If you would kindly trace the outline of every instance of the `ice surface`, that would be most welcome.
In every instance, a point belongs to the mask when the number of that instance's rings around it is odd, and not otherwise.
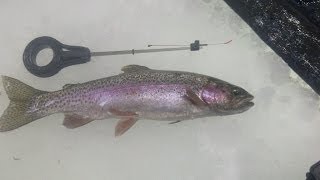
[[[264,44],[234,12],[221,0],[119,0],[65,1],[61,0],[49,1],[32,0],[28,1],[16,1],[2,0],[0,7],[0,74],[15,77],[37,88],[45,90],[57,90],[67,83],[83,82],[112,75],[119,73],[122,66],[129,64],[138,64],[157,69],[165,69],[191,71],[217,77],[241,86],[255,95],[255,107],[243,114],[225,117],[215,117],[169,125],[165,122],[147,121],[140,121],[122,137],[116,139],[113,135],[116,120],[97,121],[75,130],[66,129],[62,125],[63,114],[57,114],[34,122],[14,131],[0,134],[0,180],[18,180],[25,179],[40,180],[47,179],[86,180],[90,179],[101,180],[109,179],[116,180],[154,180],[158,179],[173,180],[281,180],[285,179],[296,180],[304,179],[305,173],[311,165],[320,159],[319,151],[320,147],[320,113],[318,107],[319,97],[309,89],[304,88],[290,77],[290,70],[285,63]],[[92,51],[132,49],[145,48],[147,44],[174,44],[189,43],[197,39],[205,43],[223,42],[232,39],[233,43],[223,46],[215,46],[203,49],[199,52],[174,52],[93,58],[91,63],[67,68],[54,77],[43,79],[38,78],[27,72],[22,63],[22,53],[27,43],[34,38],[43,35],[53,36],[66,44],[88,46]],[[0,111],[3,111],[9,102],[2,88],[0,102]]]
[[[290,70],[290,78],[297,83],[299,83],[303,88],[311,90],[313,89],[304,81],[298,76],[300,75],[298,75],[292,70]]]

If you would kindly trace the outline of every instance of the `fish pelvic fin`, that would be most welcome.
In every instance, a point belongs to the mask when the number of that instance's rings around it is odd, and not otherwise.
[[[117,137],[122,135],[127,131],[136,123],[138,119],[137,119],[133,117],[125,117],[127,118],[122,118],[117,124],[115,128],[115,136]]]
[[[29,106],[31,105],[31,101],[32,97],[48,92],[38,90],[15,79],[7,76],[2,76],[3,85],[6,92],[10,101],[9,105],[0,118],[0,132],[8,131],[12,130],[29,123],[37,119],[41,118],[40,116],[34,113],[28,111]]]

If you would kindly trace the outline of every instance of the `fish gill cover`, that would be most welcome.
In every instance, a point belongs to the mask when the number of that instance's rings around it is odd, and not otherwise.
[[[320,1],[288,0],[224,0],[250,27],[251,27],[264,42],[268,45],[308,84],[314,91],[320,95]]]

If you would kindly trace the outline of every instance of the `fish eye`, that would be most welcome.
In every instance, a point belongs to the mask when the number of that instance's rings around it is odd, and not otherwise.
[[[232,92],[232,94],[236,96],[241,94],[241,91],[238,89],[233,89]]]

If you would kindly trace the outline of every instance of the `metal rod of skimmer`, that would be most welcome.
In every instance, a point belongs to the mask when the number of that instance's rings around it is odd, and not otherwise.
[[[115,51],[97,52],[91,52],[91,56],[103,56],[116,55],[133,54],[131,55],[142,53],[150,53],[159,52],[178,51],[185,50],[196,51],[201,50],[199,49],[203,46],[207,46],[209,44],[200,44],[200,41],[198,40],[194,41],[196,42],[189,44],[191,45],[181,45],[181,47],[168,48],[150,49],[144,49],[134,50],[136,49],[129,50]],[[164,46],[162,45],[148,45],[148,47],[155,46]],[[169,44],[168,46],[170,46]]]
[[[116,51],[98,52],[91,52],[91,56],[105,56],[116,55],[133,54],[131,55],[142,53],[151,53],[158,52],[173,51],[190,50],[190,47],[180,47],[178,48],[169,48],[151,49],[144,49],[134,50],[136,49],[128,50]]]

